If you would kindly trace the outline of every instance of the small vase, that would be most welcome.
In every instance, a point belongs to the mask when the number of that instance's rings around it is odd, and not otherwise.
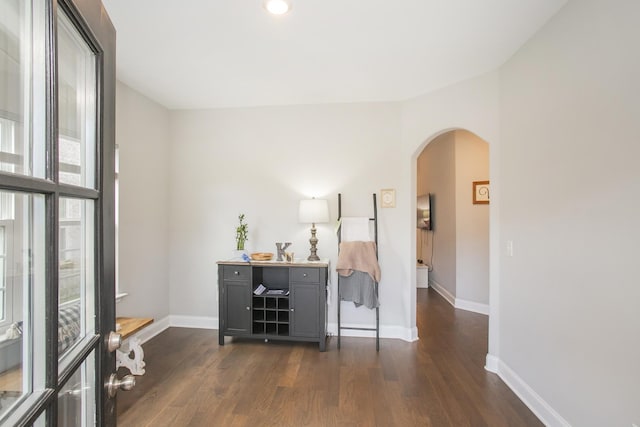
[[[243,250],[236,250],[232,251],[232,261],[247,261],[250,259],[248,254],[246,250],[242,249]]]

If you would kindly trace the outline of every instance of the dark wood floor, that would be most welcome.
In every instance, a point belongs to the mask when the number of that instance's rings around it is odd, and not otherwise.
[[[140,377],[134,390],[118,394],[118,426],[456,426],[542,426],[539,421],[496,375],[486,372],[483,367],[487,350],[488,317],[454,309],[432,290],[419,289],[418,294],[418,325],[420,340],[412,343],[382,338],[379,353],[375,352],[375,340],[368,338],[343,338],[341,351],[337,350],[335,337],[330,340],[327,352],[319,353],[317,345],[309,343],[264,342],[257,340],[231,340],[223,347],[218,347],[216,330],[170,328],[144,345],[147,374]]]

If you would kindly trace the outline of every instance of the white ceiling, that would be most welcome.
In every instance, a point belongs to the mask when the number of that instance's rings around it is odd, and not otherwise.
[[[565,4],[567,0],[293,0],[293,10],[285,16],[271,16],[262,7],[262,0],[102,0],[117,30],[117,76],[121,81],[170,109],[181,109],[404,100],[495,69],[503,63],[551,17]]]

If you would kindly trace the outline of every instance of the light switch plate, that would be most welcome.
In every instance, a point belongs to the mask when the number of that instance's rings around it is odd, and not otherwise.
[[[512,240],[508,240],[506,244],[506,248],[507,256],[512,257],[513,257],[513,242]]]

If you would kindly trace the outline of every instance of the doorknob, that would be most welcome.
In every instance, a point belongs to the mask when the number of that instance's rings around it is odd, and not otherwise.
[[[111,331],[107,339],[107,348],[109,352],[112,352],[120,348],[122,344],[122,338],[121,334]]]
[[[118,390],[128,391],[132,389],[135,385],[136,381],[134,375],[125,375],[122,379],[118,379],[116,373],[112,373],[106,386],[109,397],[112,398],[116,396]]]

